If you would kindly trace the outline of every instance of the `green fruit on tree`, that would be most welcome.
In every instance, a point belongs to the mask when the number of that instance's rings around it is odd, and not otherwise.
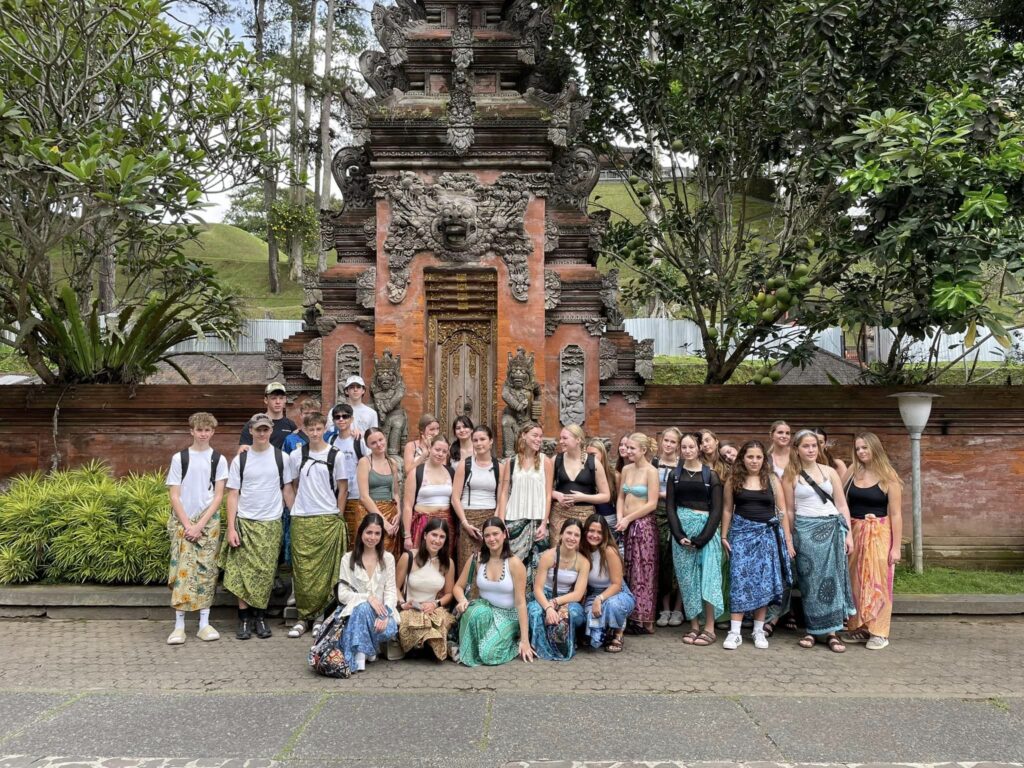
[[[783,284],[783,280],[778,277],[771,277],[767,282],[767,287],[772,290],[778,289]]]
[[[769,376],[772,382],[778,382],[782,377],[782,372],[774,369],[770,371]]]
[[[707,329],[707,334],[710,339],[716,339],[719,334],[717,327],[712,326]]]
[[[629,184],[635,186],[639,184],[641,180],[639,176],[631,175],[628,179]]]
[[[640,196],[638,201],[639,205],[643,208],[647,208],[651,206],[652,201],[651,197],[647,195]]]
[[[788,303],[791,299],[791,293],[789,289],[784,285],[780,286],[775,294],[780,304],[784,302]]]
[[[775,294],[768,294],[764,303],[767,308],[770,308],[775,306],[777,302],[777,298]]]
[[[798,277],[798,278],[807,276],[809,273],[809,268],[804,264],[799,264],[795,266],[793,272],[794,276]]]
[[[671,144],[671,148],[673,152],[682,152],[685,147],[683,141],[676,139]]]
[[[767,297],[765,293],[762,291],[756,295],[755,300],[758,305],[764,305]]]
[[[771,322],[775,320],[776,314],[774,310],[766,310],[762,313],[761,317],[764,322]]]
[[[761,378],[759,383],[762,385],[770,385],[774,382],[771,378],[766,376]]]

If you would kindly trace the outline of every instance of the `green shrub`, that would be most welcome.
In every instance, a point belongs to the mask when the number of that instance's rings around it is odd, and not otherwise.
[[[160,474],[131,475],[115,480],[103,463],[93,462],[77,469],[57,471],[48,475],[37,473],[16,477],[0,498],[0,584],[27,582],[42,578],[54,582],[90,582],[116,584],[141,584],[164,583],[167,577],[169,554],[166,525],[170,511],[166,486]]]

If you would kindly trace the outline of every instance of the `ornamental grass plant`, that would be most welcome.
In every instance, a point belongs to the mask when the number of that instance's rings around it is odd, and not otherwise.
[[[0,496],[0,585],[33,581],[145,585],[166,582],[169,557],[166,528],[170,508],[164,479],[159,473],[131,474],[115,480],[102,462],[94,461],[82,467],[45,474],[39,472],[17,477]]]

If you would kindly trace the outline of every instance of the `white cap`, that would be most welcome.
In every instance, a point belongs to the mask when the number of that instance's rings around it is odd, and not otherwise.
[[[351,385],[357,384],[365,388],[365,383],[362,377],[355,375],[350,375],[346,380],[343,389],[343,391],[348,389]]]

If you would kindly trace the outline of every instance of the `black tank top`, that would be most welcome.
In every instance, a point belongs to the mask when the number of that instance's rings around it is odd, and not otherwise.
[[[564,455],[560,454],[555,458],[554,490],[564,493],[575,491],[587,495],[593,495],[597,493],[596,483],[595,460],[593,455],[588,454],[582,468],[574,480],[570,480],[564,468]]]
[[[748,520],[756,522],[769,522],[776,517],[775,503],[773,496],[769,491],[761,490],[755,491],[744,488],[737,491],[734,495],[735,513]]]
[[[872,514],[878,517],[888,517],[888,496],[877,483],[869,488],[861,488],[852,483],[848,487],[847,496],[849,511],[852,518],[859,519],[865,519],[868,514]]]

